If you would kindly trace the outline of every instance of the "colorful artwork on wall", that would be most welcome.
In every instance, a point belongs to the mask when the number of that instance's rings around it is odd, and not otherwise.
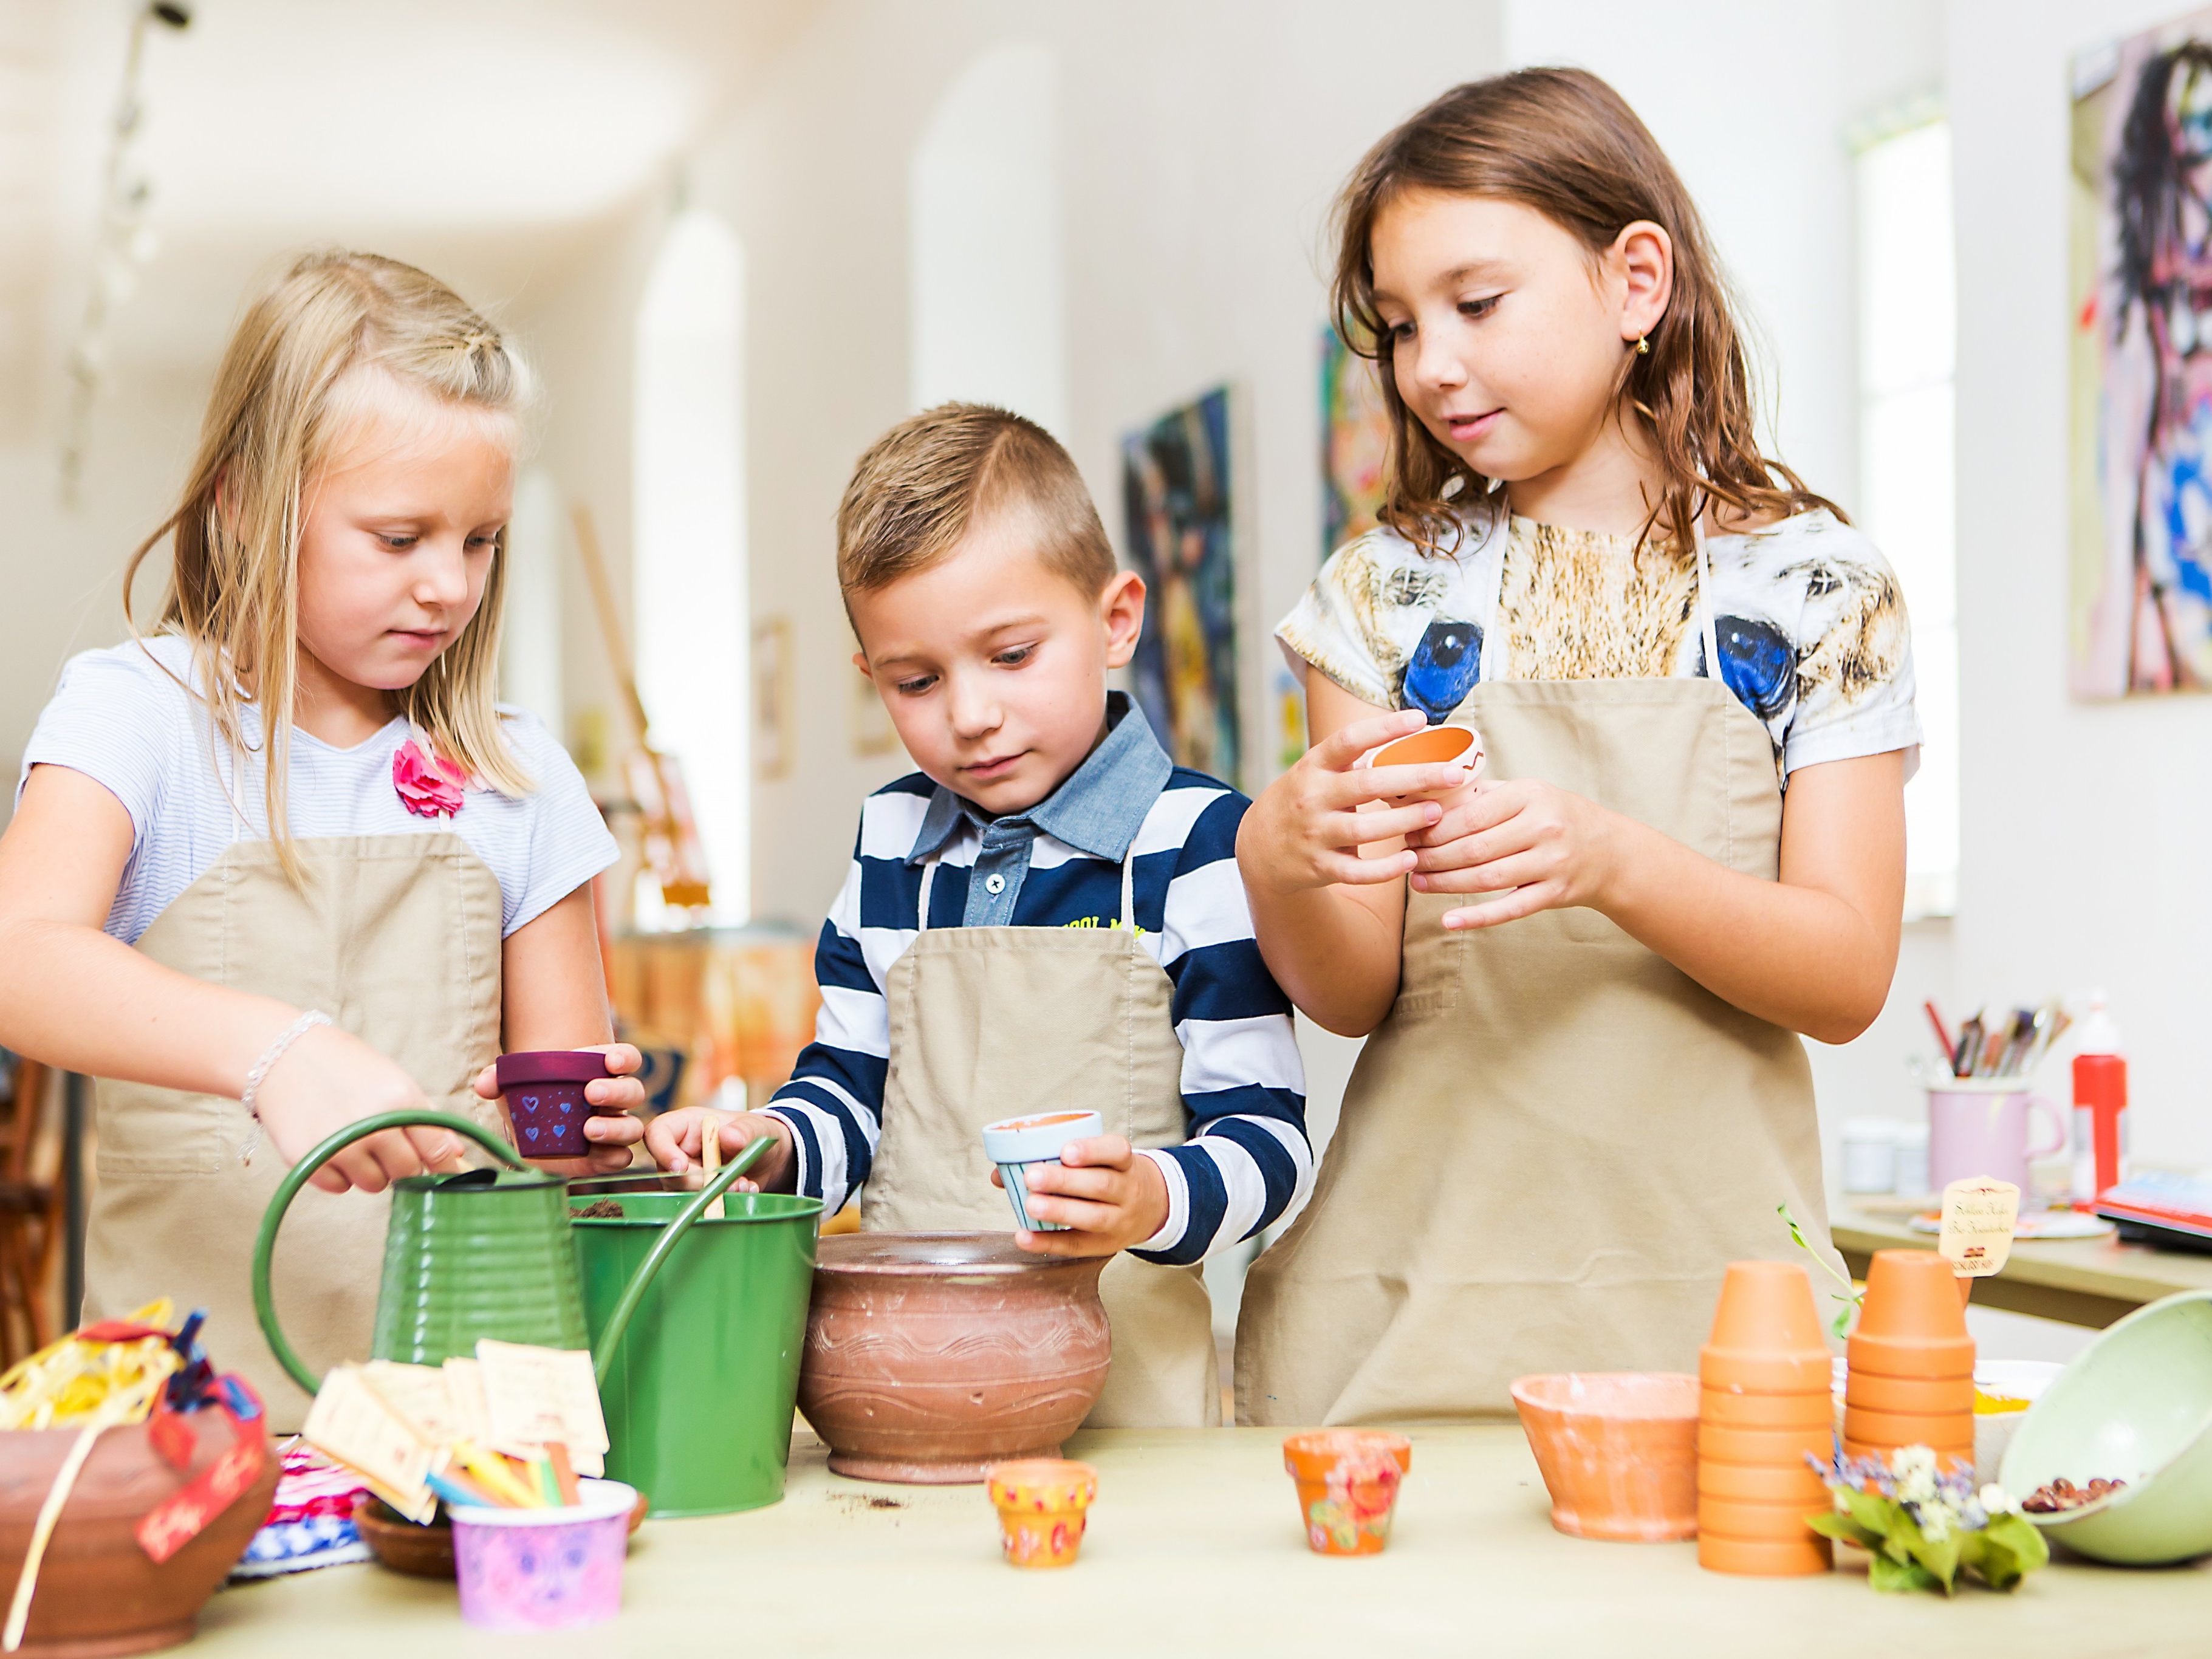
[[[1133,667],[1137,701],[1173,759],[1236,785],[1239,781],[1240,744],[1228,390],[1220,387],[1123,439],[1126,532],[1130,562],[1146,582],[1149,596],[1144,628]]]
[[[1383,494],[1391,431],[1376,363],[1350,351],[1333,327],[1323,326],[1321,337],[1320,381],[1323,528],[1322,556],[1374,528]]]
[[[2069,635],[2073,690],[2079,697],[2212,689],[2212,10],[2202,11],[2076,58],[2072,147],[2072,489]]]

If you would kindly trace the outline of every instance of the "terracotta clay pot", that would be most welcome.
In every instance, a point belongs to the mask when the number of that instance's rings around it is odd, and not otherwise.
[[[1705,1423],[1747,1428],[1823,1429],[1832,1422],[1832,1396],[1826,1393],[1803,1392],[1771,1394],[1701,1388],[1698,1402],[1698,1417]]]
[[[1901,1379],[1971,1376],[1975,1352],[1950,1262],[1935,1253],[1915,1249],[1875,1251],[1870,1264],[1860,1318],[1848,1345],[1850,1368]]]
[[[1660,1541],[1690,1537],[1695,1529],[1698,1384],[1695,1377],[1674,1373],[1571,1373],[1522,1377],[1511,1385],[1512,1398],[1552,1500],[1551,1518],[1556,1529],[1571,1535],[1623,1541]]]
[[[1971,1411],[1943,1413],[1893,1413],[1867,1411],[1847,1404],[1841,1429],[1844,1440],[1887,1448],[1925,1443],[1940,1451],[1970,1449],[1973,1439],[1973,1417]]]
[[[1700,1352],[1699,1378],[1709,1388],[1784,1393],[1830,1390],[1832,1364],[1823,1340],[1809,1280],[1803,1271],[1788,1261],[1753,1261],[1729,1264],[1709,1339]]]
[[[112,1427],[100,1435],[80,1474],[43,1557],[21,1652],[79,1659],[150,1651],[191,1640],[201,1606],[225,1579],[269,1513],[280,1466],[260,1422],[264,1465],[258,1480],[165,1563],[154,1563],[137,1544],[134,1531],[144,1515],[210,1468],[232,1443],[228,1424],[210,1411],[194,1419],[198,1442],[189,1468],[178,1471],[154,1451],[143,1425]],[[72,1429],[0,1431],[0,1582],[12,1589],[20,1577],[38,1512],[79,1433]]]
[[[364,1492],[356,1498],[352,1516],[362,1540],[380,1565],[390,1571],[407,1576],[454,1580],[457,1577],[453,1528],[442,1509],[434,1522],[421,1526],[393,1512],[380,1500]],[[646,1518],[651,1499],[641,1492],[628,1520],[628,1532],[633,1537]]]
[[[1087,1463],[1058,1459],[1030,1459],[994,1464],[988,1471],[988,1492],[1000,1517],[1003,1552],[1008,1563],[1027,1569],[1070,1565],[1077,1558],[1085,1530],[1087,1510],[1097,1492],[1097,1471]]]
[[[830,1449],[830,1468],[848,1477],[911,1484],[981,1483],[989,1465],[1021,1458],[1053,1457],[1090,1410],[1103,1385],[1111,1352],[1109,1325],[1097,1290],[1105,1258],[1079,1260],[1030,1255],[1006,1232],[861,1232],[820,1240],[797,1395],[799,1410]]]
[[[1745,1576],[1802,1576],[1826,1572],[1832,1568],[1832,1547],[1828,1539],[1806,1528],[1802,1536],[1783,1540],[1745,1540],[1700,1530],[1698,1547],[1699,1565],[1706,1570]]]
[[[1398,1490],[1410,1468],[1410,1443],[1401,1436],[1378,1431],[1329,1429],[1291,1435],[1284,1442],[1285,1470],[1294,1477],[1302,1520],[1311,1550],[1326,1555],[1361,1556],[1380,1553],[1388,1542]]]
[[[1802,1462],[1796,1467],[1738,1465],[1707,1461],[1699,1463],[1697,1476],[1697,1495],[1738,1502],[1802,1505],[1804,1513],[1811,1514],[1830,1501],[1828,1491],[1820,1474]]]
[[[1701,1462],[1725,1462],[1747,1467],[1802,1467],[1808,1451],[1825,1460],[1832,1449],[1833,1429],[1828,1425],[1790,1430],[1747,1428],[1701,1422],[1698,1431],[1698,1452]]]
[[[1832,1498],[1824,1486],[1808,1501],[1796,1498],[1776,1501],[1733,1499],[1708,1493],[1699,1493],[1696,1508],[1698,1531],[1730,1539],[1753,1540],[1794,1534],[1812,1516],[1833,1508]]]
[[[1949,1378],[1907,1379],[1890,1377],[1863,1371],[1852,1371],[1848,1377],[1844,1397],[1847,1407],[1878,1412],[1911,1414],[1972,1413],[1974,1404],[1975,1384],[1972,1376]]]

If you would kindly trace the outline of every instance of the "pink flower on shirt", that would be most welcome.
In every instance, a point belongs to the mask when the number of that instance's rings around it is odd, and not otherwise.
[[[392,765],[393,785],[404,805],[411,814],[428,817],[451,817],[461,809],[466,775],[458,765],[440,757],[428,756],[411,738],[396,750]]]

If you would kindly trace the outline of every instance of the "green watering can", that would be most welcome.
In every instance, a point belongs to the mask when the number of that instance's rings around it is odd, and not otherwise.
[[[291,1201],[317,1170],[350,1143],[387,1128],[434,1125],[475,1140],[505,1168],[404,1178],[394,1183],[371,1352],[376,1358],[435,1366],[449,1357],[472,1357],[479,1338],[592,1352],[611,1443],[606,1473],[647,1494],[656,1517],[721,1513],[770,1504],[781,1498],[822,1200],[785,1194],[727,1193],[772,1141],[759,1138],[696,1193],[618,1190],[634,1176],[592,1180],[623,1207],[622,1218],[570,1220],[568,1182],[533,1169],[498,1137],[468,1120],[447,1114],[393,1112],[363,1119],[330,1136],[283,1176],[260,1226],[252,1267],[255,1305],[269,1346],[290,1376],[311,1394],[321,1382],[285,1338],[275,1310],[270,1268],[278,1228]],[[724,1198],[724,1218],[702,1219],[714,1199]]]

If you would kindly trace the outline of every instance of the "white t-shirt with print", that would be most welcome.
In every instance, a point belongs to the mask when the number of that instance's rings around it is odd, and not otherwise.
[[[1389,528],[1377,528],[1333,554],[1277,633],[1295,667],[1313,666],[1361,701],[1391,708],[1419,708],[1440,722],[1473,690],[1492,623],[1503,626],[1490,672],[1500,680],[1705,676],[1694,556],[1624,538],[1559,528],[1515,516],[1505,525],[1470,518],[1456,554],[1428,555]],[[1768,729],[1781,776],[1806,765],[1904,750],[1916,751],[1920,740],[1908,619],[1895,574],[1867,537],[1818,508],[1750,532],[1709,537],[1710,593],[1724,684]]]
[[[268,839],[260,771],[258,712],[249,704],[241,712],[245,738],[254,751],[241,768],[220,741],[205,706],[179,683],[191,681],[191,652],[185,639],[168,635],[78,654],[65,665],[57,693],[42,713],[26,750],[17,795],[33,765],[60,765],[88,775],[114,793],[133,822],[133,846],[105,931],[130,944],[235,841]],[[404,833],[456,832],[489,866],[502,890],[502,936],[514,933],[616,860],[617,848],[571,758],[535,716],[502,707],[505,733],[534,789],[516,799],[471,787],[452,817],[421,817],[408,811],[392,783],[393,755],[410,735],[406,721],[396,719],[360,744],[340,750],[295,728],[291,734],[286,806],[293,836],[299,839]]]

